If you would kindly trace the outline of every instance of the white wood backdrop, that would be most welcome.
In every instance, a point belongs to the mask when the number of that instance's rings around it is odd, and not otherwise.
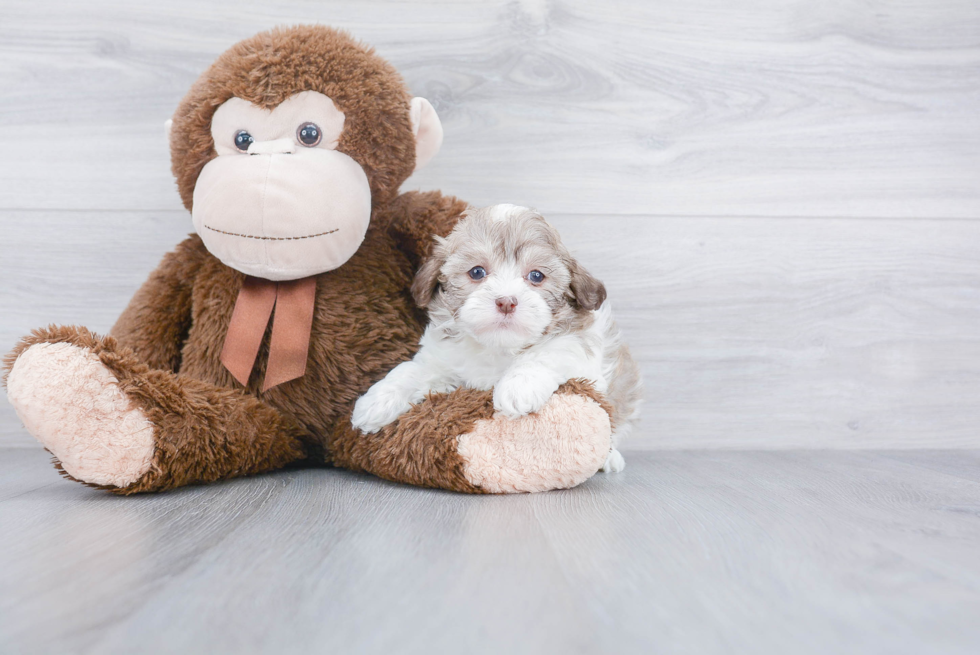
[[[195,78],[219,53],[236,41],[273,25],[318,22],[348,28],[400,68],[413,91],[432,100],[447,128],[444,149],[406,188],[438,188],[478,204],[505,201],[535,206],[553,219],[584,263],[603,278],[648,383],[645,416],[632,448],[758,448],[977,447],[980,443],[980,4],[974,0],[837,1],[723,0],[506,2],[111,2],[4,2],[0,6],[0,345],[4,352],[33,326],[76,322],[105,332],[158,259],[192,228],[175,192],[162,125]],[[0,445],[34,447],[5,400],[0,400]]]

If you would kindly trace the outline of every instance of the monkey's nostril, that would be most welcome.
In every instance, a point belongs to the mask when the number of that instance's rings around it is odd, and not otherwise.
[[[495,300],[498,311],[506,315],[512,313],[515,309],[518,303],[517,297],[512,296],[500,297]]]
[[[252,141],[247,148],[247,153],[251,155],[264,154],[293,154],[296,148],[295,143],[289,137],[270,141]]]

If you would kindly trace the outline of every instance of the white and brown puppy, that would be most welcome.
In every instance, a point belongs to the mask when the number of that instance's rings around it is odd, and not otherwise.
[[[641,391],[639,370],[622,340],[607,305],[605,287],[576,262],[562,244],[557,231],[533,210],[511,205],[498,205],[466,213],[446,239],[438,238],[432,256],[419,271],[412,288],[417,304],[428,309],[430,320],[415,358],[398,366],[357,401],[352,418],[353,425],[365,432],[374,432],[392,422],[431,392],[447,392],[460,386],[493,391],[494,409],[514,419],[540,409],[563,382],[576,378],[589,379],[613,406],[613,448],[603,468],[607,471],[621,471],[625,464],[616,446],[628,433],[637,414]]]

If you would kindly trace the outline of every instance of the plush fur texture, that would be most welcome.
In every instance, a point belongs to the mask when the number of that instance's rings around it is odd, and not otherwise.
[[[428,306],[430,322],[422,338],[420,350],[413,359],[398,366],[357,401],[352,418],[354,426],[371,433],[392,422],[431,392],[446,392],[461,386],[493,391],[494,409],[515,420],[541,409],[561,383],[574,378],[589,379],[600,392],[616,391],[608,396],[617,426],[613,445],[628,432],[637,412],[640,394],[640,373],[605,303],[605,289],[565,249],[556,230],[534,211],[509,204],[467,212],[447,238],[437,240],[436,250],[417,275],[413,287],[417,301]],[[605,470],[622,470],[622,457],[615,452]]]
[[[481,448],[468,459],[459,453],[460,440],[481,421],[496,422],[489,393],[464,390],[426,399],[398,423],[370,437],[352,429],[349,419],[356,398],[394,367],[414,355],[426,318],[409,291],[415,272],[428,256],[434,235],[448,235],[466,206],[462,201],[433,192],[396,195],[398,187],[414,168],[415,155],[409,96],[398,74],[385,62],[342,32],[323,27],[302,27],[266,32],[230,48],[195,84],[174,115],[171,138],[173,168],[184,204],[191,210],[195,182],[203,166],[215,156],[209,122],[216,108],[233,96],[269,109],[296,93],[313,89],[333,99],[346,118],[337,148],[356,160],[368,175],[373,197],[371,220],[361,248],[339,268],[316,276],[316,298],[306,374],[264,392],[259,388],[267,366],[269,334],[267,330],[248,384],[243,389],[218,360],[243,275],[209,253],[200,238],[193,234],[166,257],[134,297],[106,338],[77,327],[50,327],[27,336],[5,360],[5,370],[29,373],[33,363],[17,359],[36,344],[69,344],[86,364],[88,379],[99,379],[106,388],[94,394],[121,392],[129,402],[118,416],[137,411],[153,428],[153,452],[147,472],[132,482],[79,475],[80,480],[122,494],[153,491],[273,470],[293,463],[338,465],[369,472],[391,480],[473,493],[519,488],[516,484],[472,482],[502,476],[472,473],[511,467],[520,475],[520,460],[502,459],[499,450]],[[554,429],[568,441],[609,441],[606,404],[585,385],[568,392],[592,400],[557,416]],[[18,412],[44,412],[57,403],[43,394],[17,393],[10,397]],[[501,443],[524,438],[503,423],[496,429]],[[539,453],[527,461],[530,467],[552,464]],[[51,448],[71,475],[67,451]],[[527,476],[542,480],[555,475],[531,470]],[[84,438],[95,444],[96,429]]]
[[[317,26],[272,29],[238,43],[220,56],[192,87],[175,112],[170,134],[172,167],[184,205],[191,211],[195,185],[201,170],[216,154],[210,130],[212,116],[219,106],[235,96],[270,111],[295,93],[314,90],[332,99],[345,117],[344,132],[336,148],[361,164],[369,178],[375,203],[390,201],[415,167],[414,136],[410,118],[410,96],[398,72],[387,62],[343,31]]]
[[[126,396],[128,410],[138,410],[153,427],[153,453],[149,468],[142,477],[125,484],[89,477],[68,462],[74,457],[106,457],[110,450],[102,447],[93,453],[75,453],[49,441],[45,444],[60,461],[60,465],[69,477],[122,494],[153,491],[273,470],[318,453],[315,444],[297,424],[243,391],[220,387],[166,371],[151,369],[113,337],[100,337],[82,327],[51,327],[35,331],[21,342],[5,359],[7,394],[19,414],[50,411],[55,405],[40,395],[10,397],[11,376],[21,362],[19,357],[38,344],[68,345],[88,354],[101,365],[109,377],[104,394],[116,389]],[[110,421],[105,420],[83,440],[104,439],[104,433],[115,429]],[[61,429],[73,430],[77,442],[85,424],[67,422]]]
[[[474,486],[491,493],[536,492],[575,486],[586,480],[609,460],[609,416],[604,412],[593,411],[599,404],[583,395],[565,393],[560,389],[536,413],[505,422],[498,420],[481,420],[467,433],[459,437],[458,452],[464,462],[464,477]],[[568,426],[575,426],[575,432],[568,431]]]
[[[586,380],[571,380],[560,387],[539,417],[527,417],[521,420],[494,419],[491,392],[462,388],[443,394],[433,394],[414,406],[395,423],[372,434],[362,434],[346,423],[339,425],[329,445],[335,464],[355,470],[369,471],[388,480],[475,493],[513,493],[572,487],[590,477],[601,467],[609,451],[611,406]],[[434,419],[439,429],[432,429]]]
[[[294,95],[270,113],[235,97],[224,104],[214,114],[211,132],[218,155],[201,170],[194,193],[193,223],[209,251],[229,266],[250,275],[276,281],[297,279],[341,267],[360,246],[370,221],[372,200],[368,179],[362,167],[348,155],[335,150],[343,131],[344,119],[329,98],[312,90]],[[298,129],[315,121],[320,139],[316,146],[303,145],[296,135]],[[245,153],[235,146],[235,135],[245,131],[252,140]]]
[[[64,342],[33,344],[22,353],[7,378],[8,393],[22,421],[47,449],[59,452],[64,469],[73,476],[100,484],[124,487],[134,483],[149,470],[154,448],[154,427],[138,407],[132,407],[116,379],[92,351]]]

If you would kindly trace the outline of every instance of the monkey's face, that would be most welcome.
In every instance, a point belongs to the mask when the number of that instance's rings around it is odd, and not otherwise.
[[[339,268],[358,250],[368,228],[372,209],[396,199],[400,184],[440,150],[443,131],[437,115],[426,99],[411,96],[397,72],[367,46],[343,32],[319,25],[272,29],[231,46],[199,78],[177,108],[169,129],[172,165],[183,204],[192,212],[195,228],[211,253],[230,267],[250,275],[278,281],[305,277]]]
[[[295,279],[338,268],[354,254],[364,237],[371,216],[371,191],[365,171],[352,157],[335,150],[344,128],[345,116],[327,96],[311,90],[295,94],[270,111],[236,97],[224,102],[216,111],[210,125],[217,157],[208,162],[199,175],[193,197],[193,222],[209,251],[229,266],[250,275],[273,280]]]

